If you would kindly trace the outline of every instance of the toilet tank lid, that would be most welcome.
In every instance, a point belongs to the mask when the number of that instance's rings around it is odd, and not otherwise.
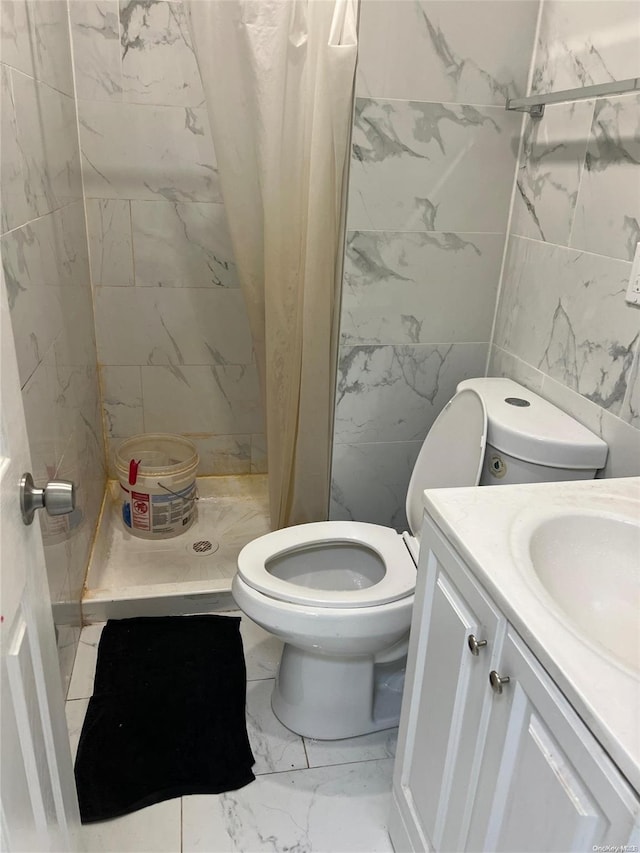
[[[607,459],[608,446],[603,440],[553,404],[511,379],[486,377],[464,380],[458,384],[457,389],[473,389],[481,396],[485,404],[488,419],[487,443],[501,451],[526,462],[559,468],[576,469],[597,469],[603,467]]]

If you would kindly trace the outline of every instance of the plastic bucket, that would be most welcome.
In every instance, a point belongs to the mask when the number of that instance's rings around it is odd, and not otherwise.
[[[115,454],[115,464],[123,500],[122,511],[123,522],[133,535],[148,539],[164,539],[174,537],[190,528],[196,516],[196,472],[200,461],[194,444],[182,436],[167,434],[144,434],[131,437],[121,443]]]

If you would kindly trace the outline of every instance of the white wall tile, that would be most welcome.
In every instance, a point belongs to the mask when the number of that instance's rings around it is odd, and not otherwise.
[[[537,0],[497,0],[460,0],[454,3],[447,0],[419,0],[415,2],[396,2],[392,0],[366,0],[361,4],[359,34],[359,54],[356,91],[359,96],[431,101],[503,105],[506,98],[524,94],[535,33],[538,5]]]
[[[632,256],[640,234],[640,156],[637,94],[596,101],[590,117],[590,102],[547,107],[542,121],[527,123],[512,225],[514,233],[535,239],[511,238],[503,282],[490,373],[511,376],[533,388],[603,438],[609,444],[609,457],[602,476],[628,476],[640,472],[640,423],[637,418],[638,402],[637,356],[640,334],[639,312],[623,300]],[[534,62],[533,90],[544,92],[608,82],[637,76],[640,71],[640,19],[636,2],[619,1],[545,0]]]
[[[54,351],[51,347],[23,387],[23,402],[26,420],[29,425],[29,441],[34,479],[39,480],[47,480],[52,477],[68,441],[68,431],[64,431],[60,422],[60,412],[56,410],[56,375],[54,359]],[[67,411],[66,416],[68,421],[69,416]]]
[[[238,290],[197,288],[142,288],[102,287],[96,289],[96,330],[99,361],[107,365],[145,365],[149,364],[206,365],[250,364],[252,345],[242,295]]]
[[[354,230],[421,230],[426,231],[501,232],[506,225],[516,159],[521,116],[497,107],[478,107],[452,104],[373,100],[358,98],[356,102],[348,209],[348,228]]]
[[[0,0],[0,42],[2,62],[31,76],[35,76],[33,57],[30,44],[30,32],[26,0]]]
[[[545,376],[542,372],[508,352],[495,345],[492,345],[487,375],[490,376],[510,378],[536,393],[541,391]]]
[[[69,5],[76,77],[77,95],[81,99],[116,101],[122,100],[122,69],[118,12],[118,0],[72,0]]]
[[[488,345],[484,343],[399,346],[361,346],[340,348],[336,402],[334,443],[402,442],[422,440],[442,408],[454,394],[457,383],[466,378],[483,375]]]
[[[70,44],[68,18],[68,9],[66,0],[27,0],[27,11],[30,33],[30,45],[34,63],[35,77],[70,96],[74,95],[72,67],[70,59]]]
[[[94,287],[102,285],[109,286],[130,286],[134,284],[133,254],[131,224],[130,201],[110,199],[87,199],[86,204],[87,226],[91,268],[91,280]]]
[[[189,436],[196,446],[200,461],[198,472],[199,476],[239,475],[251,473],[251,435],[219,435],[201,436]]]
[[[105,431],[109,437],[127,437],[144,432],[141,368],[137,366],[116,366],[100,365],[100,376],[103,408],[105,419]]]
[[[2,61],[38,80],[68,95],[73,96],[73,83],[67,15],[67,3],[63,0],[4,0],[0,8],[0,32]]]
[[[123,99],[128,102],[189,106],[200,106],[205,102],[198,65],[191,40],[188,23],[182,3],[159,0],[151,4],[138,2],[134,0],[120,0],[120,16]]]
[[[590,0],[545,0],[534,63],[532,92],[549,92],[625,79],[638,76],[639,71],[640,19],[636,0],[604,0],[597,2]]]
[[[26,382],[75,311],[78,295],[84,287],[88,288],[88,263],[82,204],[74,204],[31,222],[2,236],[2,260],[14,333],[21,385]],[[83,334],[93,335],[91,327],[82,330]]]
[[[570,245],[580,249],[632,261],[640,236],[640,94],[623,97],[596,101],[583,174],[577,198],[576,210]],[[637,47],[640,53],[640,40]]]
[[[627,391],[623,404],[621,415],[622,419],[638,429],[640,429],[640,344],[636,351],[633,367],[629,375]]]
[[[428,232],[380,232],[362,231],[348,233],[342,299],[341,344],[403,344],[437,342],[484,341],[490,336],[504,242],[504,234],[464,234]]]
[[[25,195],[30,213],[35,216],[43,215],[64,205],[82,198],[82,186],[77,139],[76,112],[73,99],[17,71],[11,71],[19,143],[23,161],[23,176]]]
[[[333,449],[330,513],[329,518],[336,520],[353,520],[379,524],[393,528],[400,532],[408,529],[405,508],[407,489],[415,462],[422,445],[421,441],[406,442],[396,441],[392,442],[350,444],[335,443]]]
[[[620,413],[636,346],[640,335],[637,309],[625,302],[624,293],[630,272],[630,263],[512,236],[505,271],[505,280],[496,330],[495,343],[559,382],[575,390],[614,414]]]
[[[251,474],[266,473],[268,469],[267,444],[265,435],[251,435]]]
[[[3,201],[0,210],[0,229],[1,233],[24,224],[31,217],[24,183],[25,165],[20,145],[10,69],[3,65],[0,68],[0,108],[2,112],[0,126],[1,139],[0,146],[0,189]]]
[[[71,600],[80,600],[96,524],[101,506],[106,476],[100,406],[98,402],[93,410],[86,406],[76,412],[75,426],[56,471],[56,477],[71,480],[77,484],[76,510],[68,517],[68,539],[70,554],[68,578]]]
[[[136,284],[182,287],[239,287],[224,205],[216,203],[177,203],[135,201],[131,203]]]
[[[216,161],[206,111],[202,108],[80,101],[78,105],[85,191],[88,197],[185,201],[221,201]]]
[[[205,366],[185,366],[176,367],[142,367],[145,430],[150,431],[188,433],[214,433],[224,434],[260,432],[262,428],[262,417],[259,399],[257,373],[252,365]]]
[[[574,219],[578,190],[582,176],[594,106],[593,100],[547,106],[542,121],[525,120],[523,148],[519,164],[511,227],[511,233],[568,246]]]

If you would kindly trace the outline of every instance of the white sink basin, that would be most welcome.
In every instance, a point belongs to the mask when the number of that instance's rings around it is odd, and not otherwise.
[[[519,526],[514,549],[517,564],[536,593],[546,599],[547,607],[586,643],[611,660],[638,673],[640,669],[640,519],[637,508],[631,505],[628,512],[617,513],[605,512],[598,509],[568,508],[547,509],[544,516],[538,513]]]

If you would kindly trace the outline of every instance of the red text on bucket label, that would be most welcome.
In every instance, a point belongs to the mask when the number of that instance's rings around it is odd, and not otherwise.
[[[132,518],[132,526],[137,529],[150,531],[150,507],[149,502],[150,498],[148,494],[131,491]]]

